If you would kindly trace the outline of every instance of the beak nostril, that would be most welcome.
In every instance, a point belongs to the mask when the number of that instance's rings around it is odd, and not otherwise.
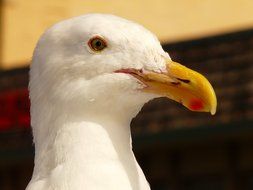
[[[178,80],[184,83],[190,83],[190,80],[186,79],[176,78]]]

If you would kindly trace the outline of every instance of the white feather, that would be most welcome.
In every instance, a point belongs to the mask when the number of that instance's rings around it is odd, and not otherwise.
[[[136,160],[132,151],[130,127],[131,120],[146,102],[154,98],[154,95],[143,93],[138,90],[142,85],[134,78],[126,74],[114,73],[114,71],[123,68],[149,69],[157,71],[166,69],[163,57],[168,57],[168,54],[164,52],[157,38],[150,32],[143,27],[135,23],[112,15],[98,14],[88,14],[58,23],[45,32],[40,39],[34,52],[30,73],[30,81],[29,85],[31,104],[31,123],[33,131],[35,147],[35,164],[33,176],[26,190],[138,190],[146,190],[150,189],[145,177]],[[92,53],[87,45],[89,39],[96,35],[104,36],[109,46],[100,53]]]

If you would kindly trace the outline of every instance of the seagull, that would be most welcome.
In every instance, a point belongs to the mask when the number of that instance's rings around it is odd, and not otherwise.
[[[34,172],[26,190],[149,190],[150,187],[133,153],[130,126],[131,119],[135,117],[145,103],[157,97],[167,97],[178,102],[193,111],[210,112],[215,113],[217,103],[215,93],[211,85],[204,76],[182,65],[171,60],[170,56],[162,48],[156,36],[139,24],[113,15],[92,13],[72,18],[55,24],[42,35],[34,51],[30,72],[29,92],[31,103],[31,122],[35,147]]]

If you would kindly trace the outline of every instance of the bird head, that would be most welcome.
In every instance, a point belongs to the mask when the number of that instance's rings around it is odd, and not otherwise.
[[[35,50],[31,67],[30,94],[32,104],[40,99],[45,104],[56,104],[64,110],[68,109],[72,111],[76,109],[80,110],[83,108],[96,111],[96,114],[109,112],[114,106],[117,112],[127,109],[137,110],[146,102],[157,97],[167,97],[180,103],[191,110],[195,111],[210,112],[214,114],[216,110],[216,97],[213,88],[205,77],[200,74],[177,63],[172,61],[168,53],[163,50],[156,36],[143,27],[135,23],[116,16],[103,14],[90,14],[78,17],[63,21],[53,26],[44,33],[39,41]]]

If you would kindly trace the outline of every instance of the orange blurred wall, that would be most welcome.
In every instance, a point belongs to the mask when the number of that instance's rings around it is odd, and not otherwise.
[[[253,0],[126,0],[49,0],[3,0],[3,6],[1,6],[3,16],[2,39],[2,49],[0,63],[0,68],[7,69],[28,65],[31,59],[32,52],[39,37],[45,29],[54,23],[63,19],[87,13],[96,12],[115,14],[135,21],[142,24],[156,34],[162,42],[169,42],[194,38],[230,31],[239,30],[243,28],[249,28],[253,27]]]

